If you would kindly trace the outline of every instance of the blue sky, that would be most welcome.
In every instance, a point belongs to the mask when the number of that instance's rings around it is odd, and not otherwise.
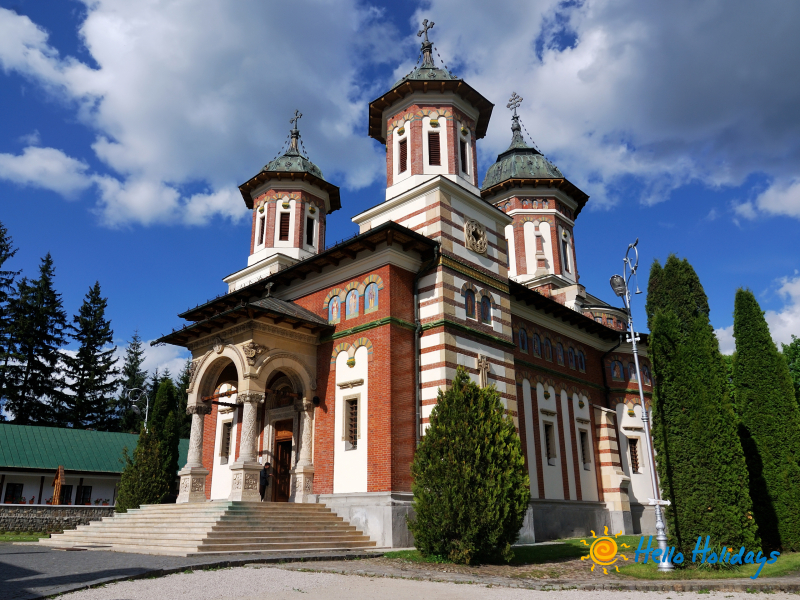
[[[120,345],[137,329],[147,341],[179,324],[176,313],[225,291],[221,278],[245,266],[250,238],[247,214],[237,188],[277,154],[285,140],[294,108],[302,110],[301,132],[310,157],[342,191],[342,209],[330,216],[328,244],[357,232],[349,218],[382,200],[385,181],[383,147],[367,137],[367,104],[413,67],[418,55],[417,23],[424,17],[436,22],[430,35],[447,66],[496,104],[486,139],[479,142],[480,177],[511,138],[506,100],[513,90],[525,98],[519,114],[540,149],[591,197],[574,230],[581,281],[591,293],[613,302],[607,278],[619,271],[627,243],[640,238],[643,290],[651,261],[673,252],[692,261],[708,293],[723,348],[729,351],[734,291],[741,286],[755,290],[778,341],[800,333],[800,117],[797,108],[800,92],[794,57],[800,55],[800,4],[764,2],[756,15],[747,2],[676,2],[655,6],[624,0],[494,2],[490,12],[477,0],[433,0],[424,3],[372,4],[353,0],[282,3],[207,1],[200,11],[183,2],[0,0],[0,217],[20,249],[13,266],[34,277],[40,257],[51,251],[57,268],[56,284],[71,315],[95,280],[100,281]],[[147,365],[180,363],[179,349],[152,349]],[[644,326],[642,294],[634,317]]]

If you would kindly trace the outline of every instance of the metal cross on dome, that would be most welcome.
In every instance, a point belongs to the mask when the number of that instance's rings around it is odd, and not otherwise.
[[[298,111],[300,110],[295,110],[295,116],[291,119],[290,120],[290,124],[292,124],[293,128],[297,129],[299,124],[299,120],[303,115]]]
[[[425,38],[424,39],[424,43],[429,43],[428,34],[428,30],[434,27],[435,23],[431,21],[429,25],[427,18],[422,21],[422,29],[418,33],[418,37],[420,37],[424,34]]]
[[[513,110],[513,115],[517,117],[517,109],[520,105],[523,99],[523,98],[517,95],[516,92],[512,92],[512,94],[506,107]]]

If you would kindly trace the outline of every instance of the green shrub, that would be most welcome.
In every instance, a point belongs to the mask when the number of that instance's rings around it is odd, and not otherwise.
[[[167,477],[164,468],[164,456],[161,450],[161,444],[152,431],[140,433],[132,461],[126,447],[123,451],[125,466],[121,476],[118,498],[116,504],[116,512],[125,512],[129,509],[138,508],[143,504],[159,504],[170,492],[171,479]]]
[[[493,386],[482,389],[469,380],[467,372],[460,367],[450,389],[444,393],[440,390],[437,403],[432,412],[429,427],[417,451],[412,465],[415,519],[408,521],[417,549],[426,557],[442,556],[458,563],[470,563],[501,559],[508,561],[513,557],[511,546],[517,540],[530,497],[528,476],[524,464],[520,441],[511,417],[506,415],[498,393]]]

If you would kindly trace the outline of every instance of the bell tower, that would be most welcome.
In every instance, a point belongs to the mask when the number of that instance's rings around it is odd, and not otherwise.
[[[278,271],[324,250],[327,215],[341,207],[339,188],[325,180],[319,167],[310,161],[302,146],[298,123],[303,114],[296,110],[291,123],[289,148],[285,153],[267,164],[259,173],[238,187],[247,206],[252,212],[250,251],[246,268],[223,279],[231,291]]]

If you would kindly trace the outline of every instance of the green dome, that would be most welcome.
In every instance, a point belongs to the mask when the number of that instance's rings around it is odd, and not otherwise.
[[[262,172],[287,172],[308,173],[317,177],[320,179],[324,179],[323,175],[319,167],[302,155],[297,149],[294,143],[286,153],[270,162],[262,169]]]
[[[521,135],[518,119],[515,115],[512,122],[512,142],[508,149],[497,157],[497,161],[488,169],[484,180],[481,189],[486,190],[504,181],[512,179],[559,179],[564,177],[556,165],[555,165],[534,148],[528,147]]]

